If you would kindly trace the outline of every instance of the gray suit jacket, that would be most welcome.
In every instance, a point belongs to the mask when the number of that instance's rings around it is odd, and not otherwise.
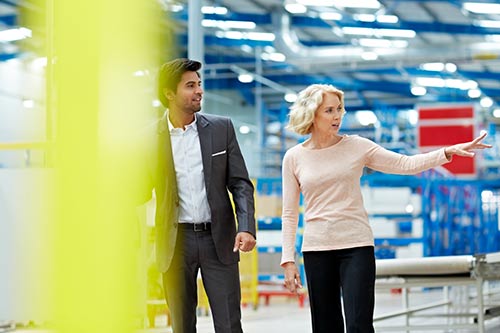
[[[201,148],[206,190],[211,213],[212,223],[211,231],[219,259],[222,263],[227,264],[238,262],[240,253],[233,253],[234,240],[237,232],[248,232],[256,236],[256,230],[254,212],[254,188],[247,171],[235,134],[234,128],[229,118],[219,116],[197,113],[197,126]],[[171,263],[177,237],[179,206],[179,200],[167,119],[163,118],[160,123],[158,133],[157,160],[154,181],[156,196],[156,257],[160,272],[166,272]],[[232,194],[234,209],[231,203],[228,191]],[[235,218],[235,213],[238,222],[236,227]]]

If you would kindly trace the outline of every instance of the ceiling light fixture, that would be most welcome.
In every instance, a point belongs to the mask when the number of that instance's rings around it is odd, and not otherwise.
[[[375,22],[376,18],[376,16],[372,14],[354,14],[353,17],[356,20],[363,22]]]
[[[290,93],[286,93],[284,97],[285,101],[290,102],[288,103],[292,103],[296,101],[297,99],[297,94],[293,92],[288,92]]]
[[[239,40],[245,40],[266,41],[272,41],[275,39],[275,35],[272,33],[247,32],[234,31],[216,31],[215,36],[218,38],[223,38]]]
[[[493,105],[493,101],[490,97],[484,96],[486,97],[481,98],[480,103],[480,105],[484,108],[488,108],[492,106]]]
[[[399,18],[395,15],[377,15],[376,17],[376,21],[380,23],[389,23],[393,24],[398,22],[399,20]]]
[[[204,14],[212,14],[223,15],[227,14],[228,10],[226,7],[216,6],[204,6],[201,8],[201,12]]]
[[[471,98],[477,98],[481,96],[481,91],[478,89],[470,89],[468,92],[468,96]]]
[[[252,40],[261,41],[274,41],[275,39],[275,35],[274,33],[256,32],[249,32],[244,34],[244,38]]]
[[[496,108],[495,110],[494,108],[492,115],[494,116],[492,117],[499,118],[500,118],[500,108]]]
[[[500,4],[488,3],[479,3],[467,2],[463,4],[463,8],[468,11],[471,12],[478,14],[489,14],[491,15],[500,14]]]
[[[440,72],[444,70],[445,68],[445,64],[441,62],[433,62],[431,63],[425,63],[420,65],[420,68],[427,71],[435,71]]]
[[[474,25],[479,26],[485,28],[500,28],[500,21],[486,20],[476,20],[472,22]]]
[[[277,91],[284,92],[282,93],[286,94],[294,91],[290,89],[261,75],[254,73],[250,73],[245,69],[235,65],[230,65],[230,69],[234,72],[239,75],[244,74],[248,74],[252,75],[254,80],[263,84]]]
[[[225,30],[232,29],[247,29],[251,30],[256,28],[256,24],[254,22],[248,21],[242,21],[220,20],[211,20],[206,19],[202,20],[202,26],[205,27],[217,28]]]
[[[286,61],[286,56],[282,53],[276,52],[272,52],[274,53],[269,53],[269,60],[277,62],[282,62]]]
[[[381,7],[381,3],[376,0],[297,0],[297,3],[301,4],[305,6],[314,6],[331,7],[331,6],[347,8],[358,8],[373,9],[377,9]]]
[[[239,40],[243,39],[243,33],[239,31],[217,31],[215,35],[219,38],[225,38]]]
[[[269,45],[268,45],[264,47],[264,51],[270,53],[276,52],[276,50],[273,46]]]
[[[243,73],[238,75],[238,80],[242,83],[249,83],[253,82],[254,78],[250,73]]]
[[[342,20],[343,16],[343,15],[337,12],[321,12],[319,15],[319,17],[323,20],[333,20],[337,21]]]
[[[420,86],[430,87],[445,88],[451,88],[465,90],[477,89],[478,85],[476,81],[472,80],[450,79],[444,79],[437,77],[419,77],[415,79],[415,83]]]
[[[252,47],[248,45],[245,44],[240,47],[240,48],[243,52],[248,53],[252,53],[253,51]]]
[[[453,63],[446,63],[445,66],[446,71],[450,72],[451,73],[455,73],[457,70],[457,65]]]
[[[411,89],[411,93],[415,96],[424,96],[427,92],[426,88],[422,86],[412,86]]]
[[[407,111],[407,115],[409,123],[414,126],[418,123],[419,115],[419,114],[416,110],[412,109],[411,109]]]
[[[383,37],[392,37],[409,38],[413,38],[416,36],[416,32],[414,30],[402,29],[375,29],[371,28],[349,27],[343,27],[342,30],[343,34],[360,35],[374,36]]]
[[[32,37],[32,31],[29,29],[22,27],[19,28],[11,29],[0,31],[0,42],[8,42],[20,40],[27,38]]]
[[[33,68],[38,69],[45,68],[47,65],[47,58],[45,57],[40,57],[35,59],[34,59],[32,63]]]
[[[33,100],[29,99],[26,99],[22,101],[23,106],[26,108],[33,108],[35,104]]]
[[[355,112],[355,117],[362,126],[366,126],[374,124],[378,121],[378,119],[374,112],[370,110],[360,110]]]
[[[239,132],[242,134],[246,134],[250,133],[250,127],[246,125],[241,125],[239,128]]]
[[[287,3],[285,6],[285,10],[292,14],[302,14],[307,12],[307,8],[304,5],[296,3]]]

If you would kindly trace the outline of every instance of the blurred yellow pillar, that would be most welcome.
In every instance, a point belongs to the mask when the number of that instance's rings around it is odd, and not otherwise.
[[[47,32],[48,74],[48,114],[54,115],[54,150],[53,161],[56,183],[55,221],[50,232],[54,254],[53,306],[54,310],[53,320],[55,332],[72,333],[123,333],[135,331],[141,323],[140,292],[144,288],[138,267],[140,240],[136,208],[147,186],[147,169],[141,154],[149,147],[140,145],[142,135],[155,130],[150,126],[156,114],[151,104],[154,90],[154,71],[160,63],[162,50],[167,46],[160,43],[160,21],[165,13],[155,6],[156,1],[132,0],[126,2],[113,0],[89,0],[83,1],[47,0]]]

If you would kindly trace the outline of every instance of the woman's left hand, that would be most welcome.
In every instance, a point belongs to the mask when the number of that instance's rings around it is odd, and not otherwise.
[[[446,157],[448,160],[454,155],[469,157],[474,157],[475,153],[474,154],[473,150],[490,148],[493,146],[491,145],[482,143],[482,141],[486,136],[488,132],[483,132],[480,136],[469,142],[457,144],[447,147],[444,149]]]

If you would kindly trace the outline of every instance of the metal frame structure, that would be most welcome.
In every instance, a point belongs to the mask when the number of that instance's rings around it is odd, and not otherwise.
[[[500,281],[500,252],[493,253],[470,256],[448,256],[424,258],[410,262],[405,259],[386,259],[377,261],[377,274],[376,289],[383,290],[398,288],[402,288],[402,310],[380,315],[374,318],[376,323],[388,319],[403,316],[405,317],[405,324],[401,326],[377,326],[377,331],[399,331],[449,329],[458,329],[477,328],[479,333],[484,333],[487,320],[500,316],[500,304],[485,306],[485,281]],[[458,301],[449,297],[449,287],[472,286],[476,293],[475,312],[461,313],[455,313],[454,316],[474,319],[466,323],[458,323],[448,322],[441,324],[413,324],[410,319],[417,317],[420,311],[443,306],[452,307]],[[416,307],[410,307],[410,287],[422,287],[426,288],[437,287],[443,288],[443,300],[426,304]]]

